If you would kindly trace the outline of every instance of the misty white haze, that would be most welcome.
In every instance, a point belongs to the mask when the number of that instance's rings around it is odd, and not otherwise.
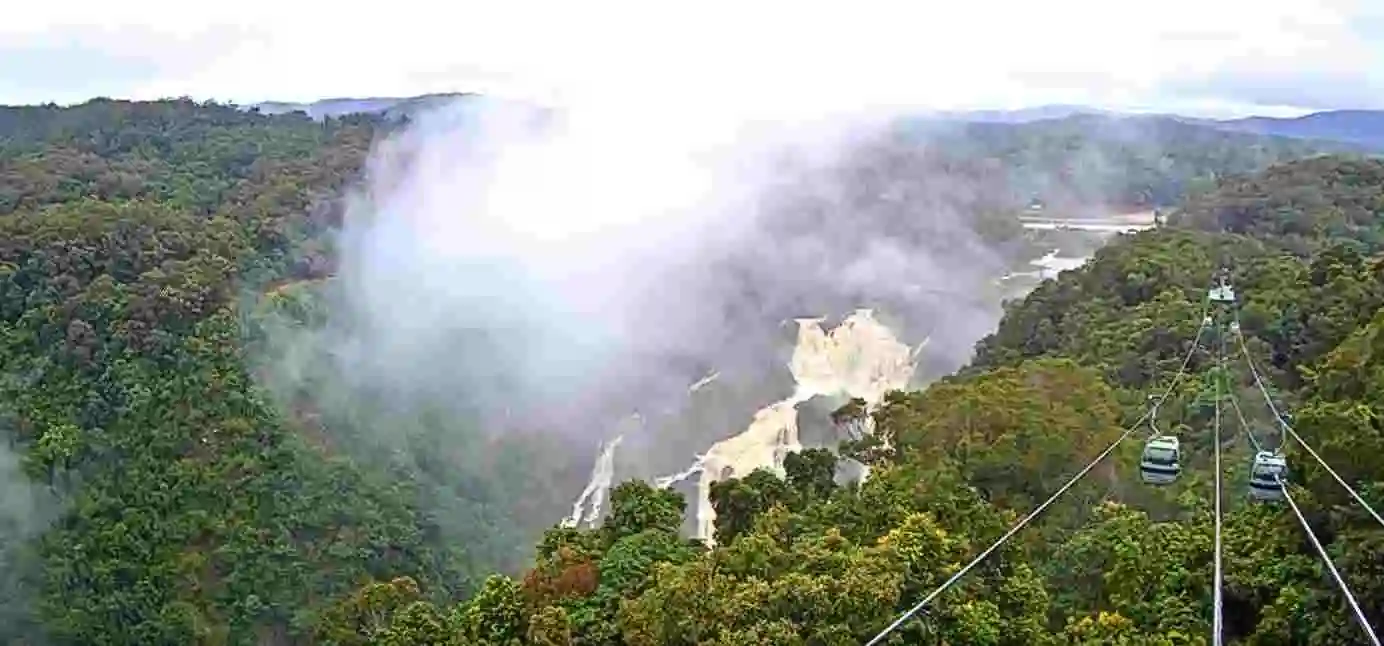
[[[542,107],[520,102],[470,100],[421,117],[372,151],[365,184],[347,201],[336,276],[327,288],[330,318],[321,328],[283,327],[275,334],[275,389],[296,389],[313,357],[330,356],[330,371],[349,393],[332,395],[344,403],[366,393],[392,411],[438,408],[480,426],[486,434],[538,431],[569,451],[580,470],[596,468],[584,494],[576,482],[567,496],[600,504],[609,485],[634,476],[652,480],[686,468],[696,455],[750,427],[756,410],[782,399],[790,410],[813,396],[879,396],[860,392],[849,375],[788,374],[789,359],[812,361],[812,350],[797,349],[785,323],[801,317],[841,317],[860,307],[879,309],[882,323],[867,319],[903,351],[931,337],[924,378],[957,366],[998,319],[998,298],[988,290],[1004,263],[971,229],[969,207],[982,198],[974,187],[931,170],[919,155],[927,146],[899,139],[892,121],[880,113],[768,123],[751,118],[651,110],[623,102]],[[745,455],[777,455],[799,447],[795,418],[783,430],[755,435],[785,441]],[[370,446],[400,446],[395,428],[366,429]],[[889,388],[907,387],[915,371],[911,360],[886,379]],[[771,458],[736,462],[733,474],[776,465]],[[696,500],[699,535],[709,526],[707,504]],[[571,520],[594,520],[598,511],[578,504]],[[875,343],[850,347],[858,355],[894,346]],[[848,361],[893,363],[891,355],[857,357]],[[705,396],[737,399],[737,404],[694,402]],[[640,413],[634,433],[616,429]],[[695,409],[717,409],[714,422]],[[834,385],[803,383],[813,375]]]
[[[422,117],[415,126],[378,147],[369,164],[367,189],[347,210],[339,275],[346,306],[358,316],[357,359],[372,368],[359,374],[385,377],[397,369],[411,374],[417,363],[435,363],[441,340],[459,329],[484,330],[503,348],[504,375],[521,381],[528,408],[556,403],[531,399],[546,393],[565,398],[608,376],[604,371],[650,368],[623,364],[637,354],[696,351],[720,316],[717,294],[697,293],[721,288],[702,275],[731,250],[772,257],[786,252],[752,231],[758,201],[784,165],[771,141],[809,141],[816,148],[790,150],[796,167],[824,162],[843,131],[799,128],[789,140],[779,128],[759,133],[760,139],[734,139],[739,132],[695,130],[696,122],[679,120],[676,129],[646,113],[582,108],[560,112],[518,104],[466,104]],[[869,266],[855,261],[846,280],[873,281]],[[476,368],[464,363],[448,367],[463,373]]]
[[[57,496],[42,485],[34,482],[25,474],[20,457],[0,443],[0,627],[9,622],[20,622],[27,618],[34,586],[33,575],[34,562],[29,541],[43,532],[62,510]]]
[[[32,482],[23,471],[19,456],[0,445],[0,548],[2,548],[17,536],[22,538],[32,531],[33,524],[38,523],[44,506],[40,487]]]
[[[345,6],[243,0],[205,5],[168,0],[22,2],[0,18],[0,213],[15,221],[5,303],[21,431],[0,443],[0,642],[50,633],[68,641],[336,641],[353,631],[374,640],[393,622],[396,637],[439,618],[453,639],[660,639],[677,630],[667,616],[714,562],[699,559],[695,539],[714,546],[719,506],[786,499],[814,532],[833,514],[862,520],[814,547],[775,551],[832,566],[810,566],[769,585],[747,576],[730,583],[811,609],[819,593],[848,595],[886,614],[930,576],[905,543],[952,555],[1005,556],[1003,567],[982,566],[962,591],[981,601],[950,615],[957,636],[1009,628],[1008,614],[1039,632],[1069,610],[1067,638],[1082,639],[1087,600],[1065,597],[1063,559],[1081,554],[1090,505],[1057,516],[1041,550],[977,551],[1072,455],[1025,427],[1011,439],[987,432],[995,460],[913,451],[918,463],[873,471],[845,457],[827,475],[825,456],[809,455],[810,478],[761,495],[737,487],[715,487],[762,469],[784,474],[784,457],[874,434],[875,413],[895,392],[1055,353],[1086,334],[1073,323],[1131,304],[1095,294],[1112,274],[1149,274],[1139,294],[1175,318],[1180,271],[1163,271],[1165,257],[1259,228],[1257,213],[1221,213],[1243,198],[1226,181],[1289,160],[1384,147],[1384,133],[1357,133],[1341,113],[1291,120],[1229,118],[1372,108],[1384,124],[1384,0],[1166,0],[1160,3],[861,0],[855,3],[399,0],[361,12]],[[880,616],[696,621],[724,635],[790,636],[868,631]],[[1053,416],[1103,434],[1128,388],[1105,388],[1099,366],[1039,376],[1080,386],[1084,397],[1112,399],[1090,420]],[[1183,499],[1176,492],[1113,496],[1150,523]],[[1131,260],[1103,244],[1125,233],[1173,224],[1143,239],[1162,246]],[[1308,589],[1315,607],[1264,606],[1282,623],[1341,611]],[[1162,373],[1167,329],[1117,377],[1143,365],[1151,371],[1126,387]],[[1012,300],[1098,257],[1088,273],[1013,309]],[[928,397],[905,400],[881,425],[930,415]],[[1035,476],[1001,492],[986,482],[1022,461]],[[1220,623],[1221,488],[1215,513],[1215,606]],[[825,498],[827,476],[873,484]],[[869,545],[885,532],[903,548],[882,561]],[[671,536],[668,505],[686,502],[680,536]],[[685,563],[692,578],[669,579],[657,560]],[[601,528],[614,506],[646,517]],[[1242,185],[1278,200],[1277,183]],[[1289,189],[1320,201],[1334,192]]]
[[[265,100],[309,100],[337,96],[402,96],[459,90],[518,97],[615,98],[708,112],[724,109],[725,97],[734,97],[736,115],[752,110],[767,118],[828,108],[852,110],[864,105],[918,108],[1013,108],[1050,102],[1189,114],[1295,114],[1314,107],[1379,107],[1381,98],[1382,5],[1358,0],[1246,0],[1115,3],[1072,0],[1026,3],[991,0],[939,4],[888,0],[835,3],[709,1],[685,6],[604,0],[577,4],[540,0],[495,3],[464,1],[442,7],[416,0],[397,0],[388,11],[340,12],[326,29],[318,6],[258,0],[193,6],[168,0],[135,0],[118,4],[73,0],[15,5],[0,23],[0,102],[81,101],[96,95],[145,99],[183,95],[247,103]]]

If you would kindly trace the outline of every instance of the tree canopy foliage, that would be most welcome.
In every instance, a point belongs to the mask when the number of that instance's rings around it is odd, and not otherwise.
[[[1269,165],[1322,153],[1361,152],[1357,145],[1230,132],[1184,122],[1170,117],[1123,117],[1096,115],[1078,115],[1024,123],[968,123],[920,128],[943,157],[953,160],[977,160],[1000,181],[993,189],[1010,200],[1025,204],[1035,198],[1062,211],[1111,208],[1152,208],[1176,205],[1186,196],[1213,188],[1218,178],[1257,172]]]
[[[1218,267],[1230,267],[1247,348],[1304,438],[1377,505],[1384,502],[1379,366],[1384,263],[1367,255],[1340,229],[1316,228],[1309,237],[1270,225],[1245,230],[1201,225],[1124,236],[1079,270],[1066,272],[1009,308],[998,330],[980,343],[972,366],[919,392],[894,393],[873,413],[855,404],[837,412],[837,423],[854,424],[871,415],[875,433],[843,446],[843,453],[873,468],[864,483],[836,483],[832,453],[811,449],[786,462],[784,474],[760,471],[713,485],[717,548],[664,551],[639,585],[612,596],[601,589],[628,580],[609,536],[633,531],[621,517],[654,518],[653,505],[678,506],[638,483],[627,484],[604,528],[590,531],[554,530],[524,583],[492,578],[487,588],[506,591],[503,619],[467,600],[451,611],[450,643],[671,644],[859,644],[975,555],[1117,436],[1147,405],[1147,395],[1165,388],[1193,346],[1210,280]],[[1225,338],[1223,319],[1190,355],[1189,373],[1159,409],[1153,426],[1183,436],[1188,474],[1171,487],[1153,490],[1137,482],[1137,441],[1130,442],[1025,532],[999,550],[892,637],[891,643],[1039,644],[1209,644],[1212,577],[1211,431],[1218,379],[1245,409],[1248,429],[1225,424],[1224,613],[1227,642],[1254,644],[1361,644],[1361,631],[1296,520],[1282,505],[1249,504],[1243,491],[1251,450],[1246,434],[1277,445],[1281,438],[1244,364],[1232,357],[1222,369],[1213,351]],[[1282,444],[1295,470],[1294,495],[1372,621],[1381,622],[1379,549],[1384,531],[1297,447]],[[1247,182],[1260,186],[1271,202],[1305,181],[1325,187],[1315,208],[1353,209],[1365,179],[1311,179],[1315,173],[1344,173],[1373,164],[1335,157],[1290,163],[1249,179],[1233,179],[1187,206],[1194,210]],[[564,571],[572,593],[561,598],[533,589],[534,579],[550,580]],[[479,616],[491,616],[493,641],[471,641]],[[554,570],[551,554],[559,543],[568,549],[564,570]]]
[[[343,450],[341,440],[369,425],[401,423],[365,406],[307,413],[266,394],[246,353],[258,340],[245,304],[268,305],[306,325],[321,315],[305,281],[332,273],[331,248],[319,234],[335,226],[340,190],[356,178],[382,123],[367,117],[268,116],[184,100],[144,103],[98,100],[77,107],[0,108],[0,516],[0,644],[121,644],[829,645],[862,643],[976,556],[1132,423],[1188,356],[1212,270],[1227,264],[1240,294],[1246,345],[1304,438],[1371,500],[1384,504],[1384,368],[1384,262],[1376,257],[1383,179],[1378,162],[1332,157],[1291,162],[1199,191],[1166,229],[1125,236],[1015,304],[966,369],[921,392],[893,392],[878,409],[843,407],[835,421],[875,431],[834,451],[813,448],[787,457],[782,474],[764,470],[713,485],[716,547],[680,536],[686,500],[637,480],[613,488],[607,517],[596,529],[551,528],[531,547],[513,517],[496,511],[485,480],[541,454],[503,439],[448,449],[421,418],[405,434],[417,455]],[[893,636],[889,644],[1209,644],[1212,523],[1209,475],[1215,383],[1228,383],[1266,443],[1281,439],[1242,366],[1217,367],[1212,330],[1153,423],[1184,438],[1187,474],[1174,485],[1153,490],[1137,482],[1137,440],[1129,441],[1033,525],[986,559]],[[1228,487],[1223,527],[1227,640],[1247,644],[1356,644],[1361,633],[1295,519],[1282,506],[1247,503],[1241,493],[1250,452],[1243,430],[1223,429]],[[1164,203],[1214,174],[1243,172],[1308,150],[1245,135],[1211,134],[1170,126],[1156,156],[1126,132],[1094,132],[1077,119],[1032,129],[976,127],[958,136],[978,166],[996,165],[1006,186],[1023,185],[1007,173],[1102,163],[1135,171],[1125,184],[1099,180],[1079,188],[1137,204]],[[1384,622],[1384,532],[1289,441],[1295,495],[1371,619]],[[870,466],[864,482],[837,478],[842,458]],[[1124,142],[1092,158],[1088,140]],[[464,482],[445,476],[462,463]]]
[[[323,271],[297,244],[329,220],[330,198],[354,178],[374,135],[370,122],[314,122],[293,117],[267,118],[185,101],[138,103],[98,101],[71,109],[37,108],[5,109],[0,155],[0,347],[0,396],[8,450],[23,453],[23,467],[42,490],[52,491],[57,518],[29,549],[14,550],[14,578],[2,612],[17,619],[0,622],[0,642],[106,644],[275,643],[306,633],[320,611],[370,578],[403,573],[440,592],[470,589],[461,554],[466,547],[434,541],[435,524],[419,512],[411,485],[312,450],[254,386],[241,352],[241,327],[235,300],[243,286]],[[24,493],[12,487],[0,494],[7,501]]]
[[[669,533],[638,586],[605,591],[630,580],[611,536],[634,532],[624,517],[654,518],[657,504],[672,518],[679,503],[637,483],[626,484],[604,528],[589,531],[553,530],[523,582],[492,578],[487,589],[505,590],[503,619],[472,598],[451,610],[450,643],[671,644],[859,644],[976,555],[1138,419],[1150,393],[1163,390],[1192,348],[1213,270],[1228,265],[1241,296],[1241,318],[1247,349],[1303,437],[1376,505],[1384,502],[1378,367],[1384,297],[1381,264],[1332,233],[1313,240],[1305,257],[1284,246],[1289,233],[1207,231],[1177,227],[1121,237],[1079,270],[1065,272],[1010,308],[1000,329],[979,344],[974,364],[920,392],[894,393],[874,412],[850,405],[835,416],[844,425],[871,416],[875,433],[843,446],[843,453],[872,467],[864,483],[833,481],[836,456],[819,448],[803,452],[778,474],[764,470],[713,485],[717,547],[684,549]],[[1228,319],[1221,319],[1190,356],[1189,377],[1173,388],[1152,425],[1183,437],[1187,475],[1160,490],[1138,483],[1139,440],[1129,441],[1026,531],[997,551],[891,637],[890,643],[1041,644],[1210,644],[1213,530],[1210,472],[1216,382],[1226,386],[1244,410],[1248,427],[1239,429],[1224,401],[1224,627],[1227,644],[1357,644],[1364,636],[1295,517],[1281,504],[1250,503],[1244,494],[1252,443],[1278,444],[1282,435],[1236,352],[1220,367],[1216,356]],[[1293,495],[1376,627],[1384,584],[1378,559],[1384,531],[1290,440],[1282,445],[1294,469]],[[1305,161],[1265,173],[1286,178],[1357,163]],[[473,641],[479,616],[491,616],[493,641]],[[534,583],[556,578],[571,585],[561,597]],[[1356,189],[1346,184],[1341,199],[1349,203]]]
[[[1323,245],[1343,244],[1367,255],[1378,253],[1384,246],[1384,225],[1378,216],[1384,197],[1384,160],[1328,156],[1275,166],[1262,173],[1236,176],[1223,182],[1214,190],[1198,195],[1180,210],[1173,223],[1197,229],[1245,234],[1269,241],[1304,256],[1320,250]]]

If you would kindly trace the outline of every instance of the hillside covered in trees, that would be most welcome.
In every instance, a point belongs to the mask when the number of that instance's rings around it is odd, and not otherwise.
[[[1274,163],[1324,153],[1361,153],[1369,149],[1357,144],[1227,132],[1166,117],[1079,115],[1021,123],[971,123],[919,126],[930,144],[948,159],[982,160],[986,168],[1004,179],[997,188],[1012,201],[1039,200],[1064,211],[1098,210],[1108,206],[1137,209],[1177,205],[1184,196],[1214,188],[1216,178],[1254,172]]]
[[[818,449],[796,454],[781,477],[765,471],[714,485],[718,546],[710,550],[679,540],[675,532],[683,501],[635,481],[620,486],[605,524],[598,531],[551,530],[532,567],[521,578],[491,577],[477,597],[444,607],[420,600],[416,582],[404,577],[371,585],[338,608],[330,637],[338,643],[538,644],[861,644],[984,550],[1147,411],[1149,393],[1168,392],[1152,424],[1183,439],[1185,474],[1176,484],[1158,488],[1139,483],[1137,463],[1147,423],[1040,518],[959,581],[884,643],[995,644],[1210,644],[1213,576],[1212,428],[1222,403],[1224,636],[1227,644],[1368,644],[1345,599],[1286,503],[1250,502],[1245,490],[1255,443],[1282,447],[1293,470],[1290,493],[1376,629],[1384,626],[1384,528],[1292,440],[1284,440],[1246,366],[1231,352],[1222,366],[1215,349],[1228,328],[1211,328],[1190,357],[1210,279],[1218,267],[1231,267],[1247,350],[1300,435],[1375,508],[1384,505],[1383,389],[1377,339],[1384,333],[1384,263],[1339,227],[1315,227],[1306,255],[1290,252],[1287,236],[1266,226],[1246,235],[1192,215],[1237,203],[1236,217],[1263,223],[1282,216],[1328,224],[1350,209],[1379,163],[1336,158],[1289,163],[1254,177],[1230,181],[1187,205],[1187,225],[1128,236],[1105,248],[1083,269],[1063,273],[1011,307],[999,329],[980,343],[972,366],[919,392],[893,394],[875,414],[876,436],[842,448],[874,469],[863,485],[832,480],[836,457]],[[848,406],[837,413],[841,424],[858,424],[863,411]],[[1301,211],[1282,206],[1314,186]],[[1168,383],[1185,360],[1190,378]]]
[[[22,455],[2,476],[5,517],[0,517],[0,562],[5,564],[0,634],[7,643],[129,643],[156,644],[275,642],[305,629],[321,599],[347,592],[363,577],[392,575],[401,569],[457,594],[470,588],[460,546],[432,539],[436,526],[420,513],[408,482],[363,472],[348,462],[312,452],[254,387],[240,352],[241,325],[234,303],[241,290],[320,270],[312,248],[297,245],[330,222],[329,201],[358,171],[374,136],[371,123],[351,120],[318,124],[303,118],[268,119],[217,106],[178,102],[138,104],[101,101],[70,109],[5,109],[0,150],[0,310],[0,400],[6,455]]]
[[[543,438],[476,436],[474,445],[438,447],[427,410],[408,419],[408,446],[362,446],[348,440],[361,427],[405,422],[365,408],[298,410],[266,392],[246,351],[257,342],[254,303],[304,308],[291,286],[330,275],[342,190],[358,178],[371,145],[392,125],[363,115],[314,121],[302,115],[263,115],[188,101],[137,103],[101,100],[75,107],[0,108],[0,558],[0,644],[860,644],[984,548],[1132,422],[1189,350],[1209,275],[1227,261],[1243,294],[1243,331],[1301,432],[1339,472],[1381,503],[1379,316],[1384,290],[1376,245],[1379,163],[1332,157],[1290,163],[1198,193],[1175,227],[1123,239],[1012,307],[998,330],[979,345],[974,365],[920,393],[896,393],[874,414],[877,440],[844,448],[874,469],[864,484],[838,484],[834,454],[816,449],[791,456],[782,477],[764,471],[714,486],[718,545],[713,550],[679,536],[686,500],[639,482],[622,483],[599,530],[551,529],[550,507],[568,497],[530,476],[555,460]],[[1223,377],[1201,352],[1159,413],[1160,428],[1177,428],[1189,447],[1188,473],[1173,487],[1149,490],[1136,482],[1137,441],[1130,441],[1034,526],[999,551],[897,634],[898,643],[1007,644],[1205,644],[1210,614],[1209,383],[1232,379],[1252,421],[1274,433],[1241,371]],[[1361,635],[1296,522],[1282,506],[1243,503],[1247,443],[1227,440],[1226,637],[1255,644],[1354,644]],[[1299,499],[1365,608],[1384,608],[1384,533],[1288,443]],[[1239,136],[1142,141],[1160,186],[1183,186],[1320,150]],[[976,148],[956,148],[937,162],[971,182],[1013,193],[1016,154],[1044,173],[1081,166],[1065,147],[1086,136],[1040,122]],[[1108,204],[1150,199],[1144,187],[1097,184]],[[841,424],[860,424],[859,410],[840,412]]]

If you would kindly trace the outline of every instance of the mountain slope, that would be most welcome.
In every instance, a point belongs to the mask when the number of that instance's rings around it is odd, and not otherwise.
[[[937,113],[933,118],[982,123],[1007,123],[1016,124],[1044,120],[1061,119],[1078,115],[1114,115],[1115,113],[1086,106],[1058,104],[1008,110],[968,110],[948,111]]]
[[[717,532],[728,539],[706,552],[678,542],[674,530],[684,501],[634,481],[620,486],[604,526],[593,530],[552,529],[531,569],[522,579],[491,577],[482,593],[449,609],[421,601],[408,578],[374,584],[342,607],[328,630],[348,643],[364,636],[353,627],[365,617],[392,616],[385,634],[394,639],[497,646],[511,643],[742,644],[861,643],[941,584],[1148,409],[1148,394],[1169,390],[1153,417],[1030,528],[995,552],[895,633],[898,643],[979,643],[1005,645],[1203,644],[1212,627],[1213,550],[1212,453],[1218,447],[1225,465],[1221,520],[1225,633],[1227,643],[1363,644],[1362,630],[1285,504],[1250,503],[1245,491],[1254,442],[1279,445],[1279,430],[1242,360],[1218,361],[1225,320],[1198,337],[1206,289],[1217,268],[1228,264],[1239,295],[1245,345],[1282,408],[1300,411],[1301,433],[1341,464],[1376,505],[1384,502],[1379,455],[1384,407],[1378,395],[1384,260],[1364,257],[1337,231],[1313,229],[1302,256],[1286,253],[1283,233],[1268,225],[1230,234],[1212,224],[1204,230],[1171,228],[1122,237],[1083,268],[1064,273],[1009,309],[999,331],[981,343],[973,366],[918,393],[894,393],[871,417],[876,435],[847,445],[846,452],[873,466],[870,479],[860,485],[835,482],[835,456],[820,450],[794,454],[781,475],[762,471],[716,484]],[[1384,603],[1383,533],[1297,445],[1284,443],[1295,498],[1373,622]],[[1326,187],[1314,209],[1353,209],[1361,185],[1378,186],[1367,165],[1307,159],[1245,179],[1281,202],[1301,183]],[[1175,484],[1157,488],[1139,483],[1136,465],[1146,428],[1182,437],[1184,474]],[[859,406],[840,410],[839,422],[858,428],[867,422]],[[1225,392],[1243,409],[1245,426],[1228,412]],[[1189,355],[1187,379],[1170,382]]]
[[[1278,162],[1325,153],[1356,153],[1362,150],[1352,144],[1227,132],[1166,117],[1125,117],[1094,115],[1079,115],[1019,124],[1004,123],[920,124],[916,131],[919,142],[933,147],[942,158],[966,161],[985,160],[991,172],[1004,175],[1002,186],[1012,204],[1025,205],[1034,197],[1061,210],[1097,207],[1147,208],[1172,206],[1187,194],[1214,185],[1217,176],[1255,172]]]
[[[1367,370],[1376,333],[1356,331],[1381,301],[1379,265],[1333,238],[1290,256],[1274,227],[1248,227],[1242,237],[1189,229],[1130,236],[1015,306],[970,370],[922,393],[893,396],[873,419],[895,447],[851,446],[875,470],[864,485],[838,484],[831,453],[807,450],[786,460],[784,476],[763,472],[719,484],[714,502],[727,542],[712,551],[678,536],[686,502],[636,481],[616,488],[602,528],[548,531],[531,561],[526,520],[563,492],[548,480],[566,452],[552,437],[495,437],[472,427],[451,444],[439,431],[465,425],[430,408],[397,411],[326,379],[335,400],[273,400],[251,361],[261,300],[309,321],[327,316],[310,297],[333,268],[331,237],[343,188],[354,182],[385,120],[368,114],[315,121],[300,115],[271,116],[187,101],[97,101],[71,107],[0,110],[0,457],[0,639],[18,644],[366,643],[731,644],[858,643],[976,554],[1104,440],[1128,423],[1186,349],[1205,277],[1223,257],[1235,258],[1250,345],[1289,400],[1318,404],[1316,434],[1349,420],[1352,433],[1372,432],[1378,415]],[[1020,536],[903,630],[909,639],[1001,644],[1174,643],[1207,630],[1209,517],[1204,490],[1211,361],[1201,355],[1159,420],[1188,438],[1190,472],[1176,488],[1149,491],[1131,481],[1134,445],[1124,448],[1030,534]],[[985,124],[950,132],[936,158],[893,141],[862,164],[861,201],[880,200],[893,171],[925,172],[973,210],[1050,185],[1084,199],[1137,200],[1151,185],[1167,191],[1218,174],[1316,150],[1312,146],[1178,125],[1126,128],[1099,117],[1030,124]],[[1354,643],[1349,618],[1290,518],[1236,501],[1227,519],[1227,599],[1236,638],[1330,644]],[[1381,604],[1376,535],[1354,515],[1303,497],[1364,599]],[[1356,212],[1360,190],[1326,191],[1310,210]],[[1344,188],[1375,181],[1340,163],[1318,186]],[[891,202],[875,215],[889,225],[913,214]],[[1374,445],[1333,435],[1332,456]],[[522,576],[481,577],[525,557]],[[1319,172],[1317,162],[1299,162],[1290,176]],[[352,443],[366,429],[390,443]],[[1326,495],[1322,478],[1307,472],[1309,490]],[[1109,180],[1142,167],[1139,183]],[[838,419],[847,426],[866,423],[848,409]]]
[[[1257,116],[1231,119],[1206,119],[1170,114],[1150,115],[1127,113],[1079,105],[1053,104],[1014,109],[988,109],[939,111],[919,116],[930,121],[1019,125],[1081,117],[1103,117],[1122,120],[1168,120],[1225,131],[1353,145],[1360,150],[1384,150],[1384,110],[1330,110],[1289,118]],[[442,93],[403,97],[330,98],[306,103],[297,102],[267,101],[246,105],[245,109],[272,115],[300,111],[315,119],[353,114],[398,114],[460,98],[479,96],[471,93]]]
[[[1378,253],[1384,246],[1384,160],[1328,156],[1276,165],[1259,174],[1229,178],[1214,190],[1195,196],[1168,220],[1202,230],[1241,233],[1272,241],[1305,257],[1314,248],[1339,244],[1349,245],[1366,254]]]
[[[269,101],[246,105],[242,109],[268,115],[302,112],[314,119],[337,118],[354,114],[382,114],[393,117],[439,107],[450,102],[478,97],[472,93],[440,93],[405,97],[333,98],[319,100],[308,103]]]
[[[237,298],[240,288],[311,271],[294,248],[330,218],[333,196],[360,168],[375,128],[368,121],[335,122],[329,129],[300,117],[267,117],[180,101],[141,103],[100,101],[64,110],[24,107],[9,114],[26,125],[0,145],[0,196],[7,196],[0,227],[0,452],[17,457],[35,495],[7,481],[0,505],[0,643],[158,644],[284,642],[300,636],[326,602],[373,576],[405,571],[460,593],[469,587],[465,542],[440,539],[438,526],[421,511],[416,483],[313,450],[256,387],[244,361]],[[46,508],[11,503],[18,499],[52,500]]]
[[[1129,120],[1152,119],[1170,119],[1191,125],[1203,126],[1224,131],[1300,139],[1309,139],[1350,144],[1369,150],[1384,150],[1384,110],[1328,110],[1290,118],[1257,116],[1229,119],[1197,118],[1173,114],[1142,115],[1109,111],[1080,105],[1049,105],[1011,110],[981,110],[942,112],[935,114],[931,118],[976,123],[1020,124],[1082,116],[1101,116]]]
[[[1255,117],[1213,122],[1218,128],[1240,132],[1309,139],[1330,140],[1357,144],[1374,149],[1384,149],[1384,111],[1370,110],[1337,110],[1320,112],[1293,118]]]

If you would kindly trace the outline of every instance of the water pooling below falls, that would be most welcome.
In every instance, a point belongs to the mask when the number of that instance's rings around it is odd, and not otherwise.
[[[798,405],[818,396],[861,397],[870,407],[879,403],[887,392],[907,387],[914,374],[917,356],[926,342],[913,349],[900,341],[888,327],[876,319],[871,310],[858,310],[829,332],[823,328],[823,318],[798,319],[798,337],[789,365],[794,384],[792,395],[758,410],[745,430],[711,445],[685,471],[655,479],[656,486],[665,487],[698,475],[694,535],[710,543],[713,536],[715,514],[708,499],[712,482],[746,475],[758,467],[781,471],[785,455],[802,449],[798,427]],[[587,486],[576,502],[564,525],[596,524],[614,476],[614,452],[625,436],[622,432],[603,445]],[[715,372],[688,389],[692,393],[716,378]]]

